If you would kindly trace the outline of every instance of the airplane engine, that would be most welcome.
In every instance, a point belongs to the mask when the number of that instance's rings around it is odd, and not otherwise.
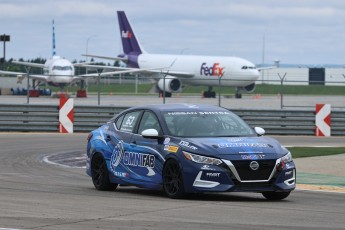
[[[235,97],[238,98],[242,98],[242,96],[241,92],[246,91],[244,92],[250,93],[254,92],[254,91],[256,87],[255,83],[253,83],[244,87],[238,87],[236,88],[236,92]]]
[[[164,91],[171,93],[175,92],[179,92],[181,89],[182,84],[180,80],[175,77],[174,77],[169,76],[165,78],[165,82],[163,78],[158,81],[158,88],[162,91],[166,90]],[[164,82],[165,83],[165,87],[164,84]]]
[[[256,87],[255,83],[252,83],[252,84],[245,86],[244,89],[249,93],[255,92],[254,91]]]

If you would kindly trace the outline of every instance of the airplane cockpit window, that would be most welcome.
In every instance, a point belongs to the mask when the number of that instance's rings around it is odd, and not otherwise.
[[[72,67],[73,66],[53,66],[52,70],[58,70],[62,71],[67,70],[73,70]]]
[[[256,67],[254,66],[242,66],[242,69],[256,69]]]

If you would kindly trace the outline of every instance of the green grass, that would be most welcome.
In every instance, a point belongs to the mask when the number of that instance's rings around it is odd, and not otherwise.
[[[283,94],[286,95],[345,95],[345,86],[327,86],[317,85],[303,86],[299,85],[299,86],[286,85],[283,89]],[[100,89],[102,94],[125,94],[123,93],[131,94],[136,92],[135,88],[135,84],[127,84],[113,84],[109,85],[101,84]],[[280,93],[281,89],[281,85],[270,85],[265,84],[261,85],[257,85],[255,90],[252,94],[272,95],[276,95]],[[201,95],[201,92],[207,90],[207,86],[184,86],[182,94],[186,94]],[[156,84],[148,83],[150,84],[138,84],[137,93],[142,94],[149,93],[150,89]],[[221,87],[221,95],[235,95],[235,87]],[[91,84],[88,88],[88,92],[95,93],[98,91],[97,85]],[[79,88],[76,86],[72,87],[67,87],[66,89],[71,92],[76,92]],[[213,89],[218,95],[219,88],[214,86]],[[58,88],[50,87],[54,92],[59,90]]]
[[[343,147],[288,147],[287,149],[290,151],[294,159],[295,158],[309,157],[320,156],[325,156],[332,155],[341,154],[345,153],[345,148]]]
[[[293,85],[287,85],[283,87],[283,94],[286,95],[345,95],[345,86],[335,86],[313,85],[297,85],[299,86]],[[281,91],[281,85],[271,85],[263,84],[261,85],[257,85],[253,94],[272,95],[278,95]],[[194,93],[199,94],[203,91],[207,90],[207,87],[197,86],[186,86],[183,91],[183,93]],[[221,90],[221,94],[224,95],[231,94],[232,96],[235,92],[235,87],[222,87]],[[219,89],[217,86],[212,88],[218,93]]]

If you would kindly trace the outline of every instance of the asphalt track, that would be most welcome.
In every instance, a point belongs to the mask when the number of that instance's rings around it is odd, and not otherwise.
[[[43,158],[54,153],[84,151],[85,147],[87,134],[74,134],[70,135],[54,134],[12,134],[0,133],[0,229],[242,229],[345,229],[345,193],[307,191],[303,190],[296,190],[285,200],[277,202],[266,201],[260,194],[246,193],[233,193],[205,194],[191,197],[184,200],[174,200],[166,198],[163,192],[141,189],[133,187],[121,187],[113,192],[101,192],[94,189],[90,178],[85,175],[85,169],[65,167],[44,163]],[[318,142],[313,138],[295,137],[279,137],[282,144],[313,145]],[[344,146],[342,138],[330,138],[326,144]]]

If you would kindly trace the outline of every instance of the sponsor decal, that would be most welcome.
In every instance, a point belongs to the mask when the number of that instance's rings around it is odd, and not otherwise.
[[[133,152],[126,152],[124,153],[123,162],[124,164],[129,166],[140,167],[154,168],[155,162],[155,156],[148,154],[139,153]]]
[[[209,167],[211,166],[208,165],[203,165],[201,168],[201,170],[207,170],[214,171],[215,169]]]
[[[129,116],[127,119],[126,123],[124,124],[127,126],[132,127],[133,123],[134,119],[135,121],[135,116]]]
[[[254,155],[241,155],[241,158],[244,160],[251,160],[264,159],[265,157],[265,155],[263,154],[256,154]]]
[[[168,137],[167,139],[166,137],[163,143],[164,144],[166,145],[167,144],[170,142],[170,138]]]
[[[120,163],[124,153],[123,143],[122,139],[114,148],[113,153],[111,157],[111,167],[114,171],[115,169]]]
[[[217,145],[219,146],[217,147],[222,148],[227,148],[244,147],[254,147],[265,148],[270,147],[267,144],[263,143],[222,143]]]
[[[203,62],[200,69],[200,75],[211,76],[213,76],[222,77],[224,73],[224,67],[220,67],[219,64],[220,63],[215,63],[210,67],[207,66],[207,63]]]
[[[219,177],[220,175],[220,173],[206,173],[206,176],[209,177]]]
[[[128,177],[128,173],[124,172],[113,171],[114,175],[118,177]]]
[[[133,129],[134,122],[136,118],[135,116],[129,116],[123,125],[122,124],[121,130],[124,131],[132,131]]]
[[[166,114],[171,115],[206,115],[221,114],[231,114],[228,112],[217,111],[201,112],[188,112],[178,111],[176,112],[169,112]]]
[[[129,31],[121,31],[121,37],[124,38],[130,38],[134,35]]]
[[[206,112],[208,111],[204,112],[198,112],[198,114],[205,115],[222,114],[231,114],[229,112],[215,111]]]
[[[178,151],[179,147],[176,146],[166,145],[164,147],[165,152],[166,151],[176,153]]]
[[[291,175],[293,171],[287,171],[289,172],[285,172],[285,176],[287,176]]]
[[[152,169],[155,165],[155,156],[153,155],[141,153],[131,152],[124,151],[123,145],[123,141],[119,141],[119,142],[114,148],[113,152],[111,156],[110,167],[111,172],[116,176],[119,177],[127,177],[130,175],[129,174],[125,172],[121,172],[117,170],[121,162],[122,161],[124,165],[138,167],[143,167],[147,168],[148,172],[147,176],[151,176],[155,175],[155,173]]]
[[[110,167],[112,173],[116,176],[120,175],[117,173],[116,168],[120,163],[122,159],[124,152],[123,145],[123,141],[119,141],[119,142],[114,148],[113,152],[111,156]]]
[[[239,142],[243,140],[244,139],[238,138],[231,138],[227,140],[230,142]]]
[[[251,163],[250,161],[249,167],[254,171],[258,169],[259,167],[259,163],[256,161],[252,161]]]
[[[193,150],[197,150],[197,147],[196,147],[192,145],[190,145],[190,143],[186,141],[182,141],[184,140],[180,141],[179,145],[189,148]]]

